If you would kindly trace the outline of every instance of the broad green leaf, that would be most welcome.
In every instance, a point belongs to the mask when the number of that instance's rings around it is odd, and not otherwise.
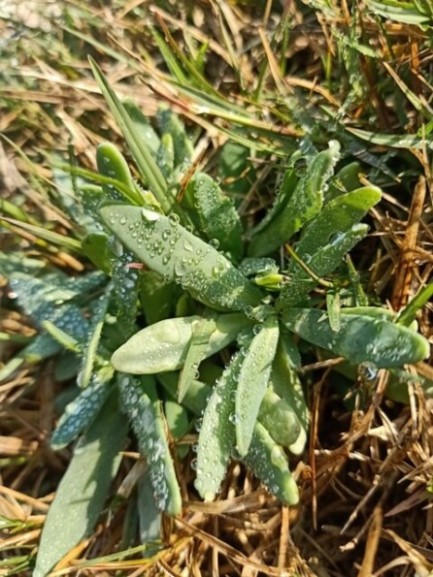
[[[301,427],[295,411],[287,402],[274,392],[273,387],[268,387],[261,403],[258,418],[259,422],[264,426],[275,442],[284,447],[290,447],[298,438],[301,432]]]
[[[271,493],[278,497],[283,504],[291,506],[296,505],[299,501],[299,493],[296,483],[293,478],[288,465],[287,457],[284,451],[272,438],[266,430],[260,423],[256,423],[248,453],[242,460],[252,471],[266,486]]]
[[[300,432],[298,438],[289,446],[289,450],[296,455],[301,454],[305,448],[309,426],[309,412],[301,382],[296,371],[298,365],[296,357],[294,354],[294,345],[287,335],[281,334],[273,364],[270,382],[273,389],[296,413],[300,426]]]
[[[303,175],[285,204],[277,213],[267,226],[253,237],[248,251],[250,256],[263,256],[273,251],[286,242],[308,222],[318,214],[322,207],[325,188],[328,181],[332,175],[334,167],[339,158],[339,144],[335,141],[331,141],[328,150],[320,152],[306,169]]]
[[[126,246],[135,253],[138,258],[156,272],[160,273],[168,281],[174,281],[179,284],[195,298],[214,308],[226,310],[243,310],[248,307],[258,305],[262,297],[260,291],[247,279],[219,252],[181,226],[175,217],[170,218],[147,209],[123,205],[102,206],[101,213],[104,221]]]
[[[355,224],[350,230],[339,234],[332,239],[330,243],[319,248],[311,255],[304,254],[302,260],[315,275],[319,277],[323,277],[333,272],[342,262],[343,257],[359,242],[365,237],[368,231],[368,226],[363,224]],[[276,304],[277,310],[284,310],[290,307],[299,306],[308,294],[317,286],[318,282],[316,278],[312,278],[302,267],[297,264],[292,266],[289,278],[289,282],[284,285]]]
[[[196,316],[167,319],[145,328],[134,335],[112,355],[113,366],[120,371],[135,374],[152,374],[167,371],[172,371],[181,368],[184,364],[193,332],[193,326],[201,321],[203,317]],[[205,358],[209,357],[225,347],[236,338],[238,332],[245,327],[250,326],[251,322],[242,313],[219,315],[215,317],[215,330],[210,337],[207,349],[205,353]]]
[[[235,393],[238,381],[240,368],[244,359],[242,353],[238,353],[233,358],[214,388],[207,404],[199,434],[197,454],[197,464],[195,486],[201,497],[207,501],[213,500],[221,485],[235,444]]]
[[[56,495],[46,518],[39,546],[33,577],[45,577],[68,552],[91,533],[103,508],[110,486],[120,464],[120,452],[124,446],[128,424],[118,409],[116,397],[113,395],[109,400],[77,446],[70,464],[59,485]]]
[[[109,245],[109,240],[107,234],[100,232],[102,233],[88,233],[82,240],[82,253],[99,269],[109,274],[111,269],[111,261],[113,257],[112,251]]]
[[[268,228],[272,222],[277,220],[278,217],[284,208],[290,201],[291,198],[295,192],[300,179],[299,179],[292,162],[289,165],[286,169],[278,188],[273,204],[261,221],[255,226],[252,232],[255,235]]]
[[[197,228],[208,240],[218,244],[219,250],[230,254],[234,260],[239,260],[242,255],[242,228],[240,220],[233,203],[230,198],[223,194],[217,183],[207,174],[199,172],[195,174],[188,184],[186,188],[183,204],[191,212],[191,217]]]
[[[132,426],[138,440],[140,451],[147,460],[151,482],[153,487],[156,503],[159,509],[173,516],[180,513],[182,506],[182,501],[174,467],[166,437],[166,426],[161,407],[161,403],[158,399],[154,378],[148,376],[138,379],[125,375],[119,375],[119,383],[123,407],[131,421]]]
[[[88,427],[96,417],[107,398],[111,390],[109,383],[113,376],[113,371],[111,367],[105,367],[94,373],[91,382],[72,402],[68,404],[59,421],[51,439],[51,445],[53,449],[57,450],[66,446]]]
[[[214,320],[202,318],[191,325],[192,331],[191,338],[188,345],[183,368],[182,368],[178,384],[178,402],[182,402],[189,388],[198,375],[199,366],[201,362],[207,355],[210,340],[217,327]]]
[[[285,326],[312,344],[330,350],[337,355],[341,355],[353,364],[368,362],[375,364],[379,368],[387,368],[398,367],[408,363],[416,363],[427,357],[430,349],[428,341],[424,337],[405,327],[382,319],[364,315],[352,314],[347,314],[344,309],[341,310],[340,331],[336,333],[331,328],[328,317],[323,311],[312,309],[298,309],[294,308],[284,311],[283,320]]]
[[[218,175],[221,186],[224,192],[231,195],[239,195],[242,199],[253,185],[256,180],[256,173],[253,163],[249,158],[251,153],[250,149],[229,139],[223,146],[219,156],[218,169],[219,171]]]
[[[239,454],[244,457],[248,451],[261,403],[265,394],[271,372],[272,364],[275,355],[279,334],[278,320],[273,316],[267,319],[262,325],[256,325],[260,330],[254,337],[248,349],[245,353],[245,357],[240,370],[235,402],[236,424],[236,443]]]

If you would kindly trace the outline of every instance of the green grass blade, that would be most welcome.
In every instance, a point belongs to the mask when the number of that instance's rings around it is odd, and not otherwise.
[[[429,284],[421,289],[399,313],[395,321],[400,324],[405,326],[409,326],[416,318],[417,313],[433,296],[433,283],[429,283]]]
[[[98,66],[92,58],[89,58],[91,67],[95,77],[112,113],[116,121],[121,129],[140,172],[152,191],[165,212],[168,213],[172,210],[173,200],[167,192],[167,184],[150,151],[137,131],[134,123],[118,98],[109,85],[107,80]]]

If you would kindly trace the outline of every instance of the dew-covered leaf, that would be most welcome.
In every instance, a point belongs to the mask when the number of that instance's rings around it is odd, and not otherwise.
[[[257,305],[261,299],[261,292],[233,266],[230,261],[212,247],[181,226],[174,217],[170,218],[153,211],[125,205],[102,206],[101,211],[102,217],[109,227],[129,249],[133,251],[139,259],[152,269],[162,275],[169,281],[174,281],[179,284],[195,298],[214,308],[225,310],[243,310],[247,307]]]
[[[359,177],[362,173],[361,163],[355,161],[341,168],[330,181],[328,190],[326,191],[325,200],[326,203],[341,195],[360,188],[361,184]]]
[[[53,449],[57,450],[62,448],[71,442],[89,426],[96,417],[107,398],[111,390],[109,383],[113,376],[113,372],[112,368],[107,366],[94,373],[90,383],[72,402],[68,404],[59,421],[51,439],[51,445]]]
[[[204,413],[199,435],[197,454],[197,465],[195,486],[201,497],[207,501],[213,500],[221,485],[235,444],[235,393],[239,376],[240,368],[244,359],[242,353],[238,353],[232,359],[214,388],[210,397]]]
[[[275,355],[279,334],[279,327],[277,317],[271,316],[261,325],[256,325],[260,330],[254,337],[247,351],[240,370],[235,402],[236,426],[236,443],[238,452],[242,456],[246,455],[250,444],[255,424],[258,416],[261,403],[265,394],[271,372],[272,364]]]
[[[240,219],[230,198],[223,194],[217,183],[207,174],[199,172],[195,174],[187,185],[183,202],[191,212],[191,217],[197,228],[208,240],[217,243],[220,251],[230,254],[235,261],[239,260],[242,255],[242,228]]]
[[[33,577],[45,577],[60,560],[74,547],[91,533],[103,508],[111,482],[117,472],[120,462],[119,452],[123,449],[126,437],[127,425],[118,408],[117,398],[113,395],[105,404],[101,412],[76,447],[72,460],[58,487],[56,495],[47,515],[41,537]]]
[[[314,255],[320,248],[336,239],[341,234],[349,230],[362,219],[371,208],[381,200],[381,191],[377,187],[367,186],[339,196],[328,202],[319,213],[316,218],[306,225],[304,229],[300,240],[296,247],[296,252],[302,259],[307,255]],[[293,264],[289,269],[289,274],[296,265]]]
[[[137,437],[140,451],[146,459],[149,469],[150,478],[154,491],[155,500],[159,509],[170,515],[176,515],[180,513],[182,507],[182,503],[180,491],[166,436],[166,427],[161,407],[161,403],[158,399],[154,378],[147,376],[139,379],[125,375],[119,375],[119,384],[123,407],[131,422],[132,427]]]
[[[277,221],[277,219],[285,207],[289,202],[296,189],[299,179],[292,162],[286,169],[278,188],[273,204],[261,221],[256,225],[252,231],[253,235],[257,235],[270,226],[273,221]]]
[[[331,141],[328,150],[318,153],[306,169],[305,174],[301,177],[294,190],[283,207],[279,210],[266,227],[262,229],[253,237],[248,251],[250,256],[263,256],[273,251],[286,242],[308,222],[318,214],[322,207],[326,183],[332,175],[334,167],[339,158],[339,144],[335,141]]]
[[[330,350],[337,355],[341,355],[353,364],[369,362],[380,368],[387,368],[398,367],[408,363],[416,363],[427,357],[430,349],[428,341],[422,336],[404,326],[398,325],[383,319],[360,314],[346,313],[344,309],[341,310],[340,329],[337,333],[331,328],[327,314],[320,310],[292,308],[285,311],[283,315],[283,321],[285,326],[312,344]]]
[[[337,235],[332,239],[330,243],[319,248],[311,255],[304,255],[303,260],[310,270],[318,277],[323,277],[333,272],[342,262],[343,257],[359,242],[365,237],[368,231],[368,226],[364,224],[355,224],[350,230]],[[297,264],[295,264],[289,277],[289,282],[284,285],[276,304],[277,310],[283,310],[292,307],[298,306],[305,298],[317,285],[318,281],[310,276],[306,270]]]
[[[197,315],[189,317],[184,317],[167,319],[145,328],[134,335],[115,352],[112,357],[113,366],[120,371],[135,374],[152,374],[167,371],[177,370],[183,366],[192,336],[194,324],[201,321],[202,317]],[[235,339],[239,331],[252,323],[241,313],[219,315],[215,317],[215,330],[210,337],[205,356],[207,358],[222,349]]]
[[[289,506],[296,505],[299,501],[299,495],[298,488],[289,469],[287,457],[282,447],[275,443],[275,442],[263,426],[258,421],[255,425],[249,450],[247,454],[242,460],[265,485],[272,494],[279,498],[282,503]]]

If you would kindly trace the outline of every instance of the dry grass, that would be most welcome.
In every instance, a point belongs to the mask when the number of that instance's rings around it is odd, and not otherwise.
[[[93,2],[90,7],[79,0],[57,2],[8,2],[10,13],[0,19],[1,41],[0,131],[8,139],[0,150],[0,197],[47,221],[55,221],[57,231],[66,233],[70,227],[49,192],[51,176],[47,152],[67,157],[71,146],[81,166],[94,167],[95,146],[106,138],[119,141],[119,133],[90,74],[85,54],[95,56],[120,96],[131,98],[151,117],[164,99],[192,125],[203,128],[199,149],[211,168],[213,151],[232,133],[235,119],[237,139],[255,139],[268,154],[267,163],[258,164],[258,179],[265,181],[268,160],[278,161],[295,142],[296,137],[309,131],[318,144],[344,133],[348,158],[360,157],[385,190],[385,200],[372,215],[372,236],[353,257],[372,294],[397,310],[432,276],[432,181],[429,146],[410,151],[354,141],[342,126],[355,126],[381,133],[402,134],[430,130],[432,86],[431,63],[428,34],[417,27],[373,18],[343,3],[322,11],[288,2],[282,11],[268,2],[260,7],[214,0],[190,3],[115,2]],[[280,506],[238,465],[233,465],[218,502],[206,504],[197,501],[192,485],[193,471],[178,463],[185,505],[183,517],[165,522],[165,548],[153,557],[107,558],[120,550],[128,506],[124,497],[103,517],[91,538],[77,547],[57,570],[56,575],[128,575],[219,576],[391,577],[428,576],[433,574],[433,513],[430,505],[433,471],[433,402],[414,378],[405,405],[386,396],[388,374],[382,371],[374,383],[355,378],[348,399],[342,399],[334,366],[320,359],[303,372],[309,387],[312,421],[309,449],[293,467],[301,489],[301,506],[289,509]],[[53,453],[47,444],[56,419],[54,402],[61,387],[53,379],[51,363],[22,368],[0,386],[0,524],[0,575],[29,574],[28,557],[34,555],[44,518],[69,458],[68,451]],[[203,80],[189,72],[183,86],[174,80],[163,61],[148,27],[155,24],[172,50],[197,55],[200,43],[209,42],[207,62],[203,66]],[[75,256],[38,242],[30,233],[20,232],[21,242],[5,230],[0,237],[4,250],[12,250],[20,242],[27,252],[73,273],[84,266]],[[0,331],[13,336],[12,343],[0,344],[4,361],[35,331],[18,311],[1,311]],[[125,495],[124,479],[136,463],[139,455],[127,452],[113,494]],[[254,187],[249,193],[246,213],[252,214],[271,199]],[[422,333],[432,340],[432,308],[428,304],[418,319]],[[433,380],[432,368],[425,364],[409,369]],[[226,109],[212,102],[225,97]],[[359,38],[366,50],[351,47]],[[190,86],[203,90],[200,99]],[[286,33],[279,22],[287,20]]]

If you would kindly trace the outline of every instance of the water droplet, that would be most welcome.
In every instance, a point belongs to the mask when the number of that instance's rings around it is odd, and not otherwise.
[[[190,465],[192,470],[197,470],[197,460],[195,457],[193,460],[192,458]]]
[[[215,249],[218,249],[220,245],[220,243],[218,239],[214,238],[208,241],[208,244]]]
[[[159,213],[142,208],[142,215],[143,219],[149,222],[154,222],[159,220],[161,216]]]

